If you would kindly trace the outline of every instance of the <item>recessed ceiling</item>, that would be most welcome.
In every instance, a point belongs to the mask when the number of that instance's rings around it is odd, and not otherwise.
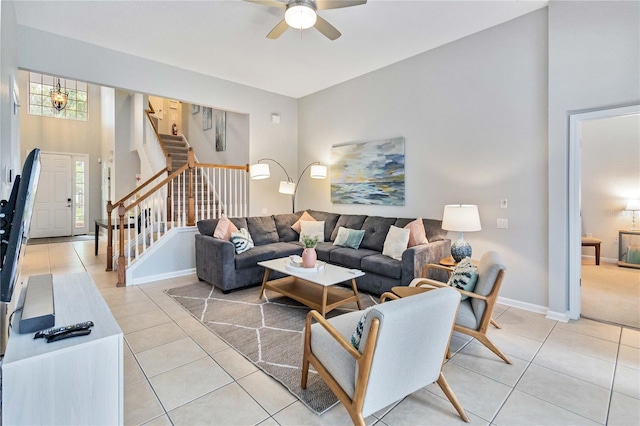
[[[370,0],[365,5],[322,11],[318,13],[343,33],[336,41],[330,41],[313,28],[301,32],[289,28],[277,41],[265,37],[281,19],[284,11],[238,0],[222,1],[95,1],[14,1],[18,24],[82,41],[208,75],[296,98],[302,97],[518,17],[546,6],[548,1],[395,1]]]

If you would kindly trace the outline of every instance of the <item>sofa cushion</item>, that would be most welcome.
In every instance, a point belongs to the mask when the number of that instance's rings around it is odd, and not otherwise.
[[[291,226],[292,230],[299,234],[301,233],[301,222],[306,221],[316,221],[316,219],[311,216],[307,211],[304,211],[296,222],[292,225]]]
[[[316,240],[316,246],[318,242],[324,242],[324,221],[300,221],[301,228],[299,241],[304,244],[303,238],[313,239],[314,237]]]
[[[362,259],[361,266],[362,271],[373,273],[395,279],[400,279],[402,275],[402,262],[381,254],[373,254],[375,255],[368,256]]]
[[[234,224],[229,220],[225,214],[222,214],[221,218],[219,219],[215,229],[214,234],[213,233],[214,238],[222,239],[227,241],[231,241],[231,234],[238,231]]]
[[[204,219],[206,220],[201,220],[197,222],[197,227],[201,235],[213,236],[214,233],[218,222],[220,220],[216,219]]]
[[[336,246],[329,242],[319,242],[315,249],[317,254],[317,259],[326,262],[330,262],[330,252],[336,249],[340,248],[340,246]]]
[[[287,257],[291,255],[302,255],[303,247],[299,243],[295,242],[279,242],[277,243],[269,244],[268,247],[273,250],[274,254],[274,259],[277,258]]]
[[[362,229],[362,226],[367,216],[365,215],[346,215],[342,214],[339,218],[331,235],[331,241],[335,240],[338,232],[339,227],[341,227],[359,230]]]
[[[333,241],[332,233],[336,227],[336,224],[340,216],[339,214],[325,212],[312,210],[308,210],[309,214],[319,221],[325,221],[325,241]]]
[[[279,242],[279,238],[275,222],[273,216],[257,216],[247,218],[247,223],[249,232],[251,235],[256,246]]]
[[[247,219],[243,217],[230,217],[229,220],[239,229],[244,228],[249,229],[247,223]]]
[[[385,239],[391,226],[396,222],[396,218],[388,218],[376,216],[367,216],[360,229],[365,230],[365,234],[360,247],[382,252]]]
[[[358,230],[339,227],[337,235],[333,243],[334,245],[346,247],[354,249],[358,249],[359,248],[365,233],[365,230]]]
[[[291,227],[299,218],[301,215],[301,213],[293,213],[291,214],[278,214],[273,216],[280,242],[289,242],[298,240],[298,234]]]
[[[330,262],[336,264],[349,268],[361,269],[361,263],[362,259],[373,255],[380,254],[381,253],[368,249],[354,249],[342,247],[338,247],[338,248],[330,252]]]
[[[254,243],[250,234],[246,228],[242,228],[236,232],[231,233],[230,241],[234,245],[236,254],[240,254],[254,248]]]
[[[402,254],[407,249],[410,231],[409,229],[391,226],[384,242],[382,254],[397,260],[402,260]]]
[[[447,232],[441,228],[442,224],[442,220],[428,219],[423,219],[423,222],[427,239],[431,242],[436,241],[443,240],[447,238]],[[396,220],[395,226],[400,227],[404,227],[415,219],[400,218]]]
[[[423,219],[420,217],[415,220],[410,222],[403,227],[410,230],[410,234],[409,238],[408,247],[412,247],[423,244],[428,244],[428,240],[426,236],[426,231],[424,227]]]
[[[243,253],[235,255],[235,269],[241,269],[255,267],[257,262],[274,259],[275,257],[275,253],[271,245],[265,245],[261,246],[257,246]]]

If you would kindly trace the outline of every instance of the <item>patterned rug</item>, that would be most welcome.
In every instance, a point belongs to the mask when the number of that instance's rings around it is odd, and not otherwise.
[[[268,290],[264,299],[259,299],[260,287],[247,288],[226,294],[204,282],[198,283],[167,290],[167,294],[171,296],[197,319],[258,367],[280,382],[314,412],[321,414],[335,404],[338,400],[328,387],[311,368],[306,390],[300,388],[303,348],[303,331],[306,316],[310,309],[293,300]],[[327,318],[358,309],[356,303],[351,303],[327,313]],[[360,298],[363,309],[377,303],[378,298],[361,292]]]

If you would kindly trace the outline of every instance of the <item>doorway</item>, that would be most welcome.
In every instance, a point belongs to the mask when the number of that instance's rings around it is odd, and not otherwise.
[[[610,176],[608,185],[602,185],[600,189],[610,201],[598,200],[593,203],[594,191],[590,188],[583,191],[583,184],[589,185],[590,173],[594,170],[583,171],[583,157],[585,145],[589,138],[585,131],[592,132],[595,128],[594,123],[604,120],[640,115],[640,105],[621,107],[572,113],[569,117],[569,287],[569,311],[571,319],[577,319],[583,314],[582,297],[583,287],[588,282],[582,282],[582,278],[589,278],[591,285],[594,280],[615,280],[615,275],[620,272],[629,280],[624,271],[618,271],[617,261],[618,255],[616,238],[618,230],[630,226],[631,218],[623,213],[625,197],[638,197],[638,177],[630,178],[631,184],[624,185],[619,177]],[[583,263],[581,237],[588,233],[602,240],[602,256],[600,266],[595,266],[595,260],[585,263],[585,272],[589,273],[589,277],[583,277]],[[616,170],[621,162],[631,159],[638,169],[637,163],[639,156],[637,152],[640,141],[627,152],[626,157],[613,164],[601,154],[599,161],[590,160],[591,165],[596,164],[598,169]],[[616,290],[615,283],[607,281],[600,286],[605,289]],[[615,305],[616,302],[607,303],[601,293],[599,304]],[[599,318],[598,319],[616,322],[615,318]],[[609,141],[609,150],[613,151],[614,146]],[[594,306],[588,306],[592,313]],[[634,274],[631,281],[638,276]],[[609,271],[607,276],[605,269]]]
[[[88,155],[48,152],[41,152],[41,172],[36,196],[30,233],[30,238],[60,237],[87,234],[89,227],[85,212],[88,205]]]

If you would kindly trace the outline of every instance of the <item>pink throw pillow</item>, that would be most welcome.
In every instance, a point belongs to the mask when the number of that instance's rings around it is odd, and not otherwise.
[[[225,214],[222,215],[217,224],[213,236],[214,238],[221,239],[228,241],[231,241],[231,232],[238,232],[237,227],[229,220]]]
[[[298,220],[290,227],[299,234],[300,234],[301,230],[301,222],[304,221],[316,221],[312,216],[305,211]]]
[[[407,224],[404,228],[410,230],[409,238],[408,247],[411,247],[422,244],[427,244],[428,240],[426,236],[426,232],[424,226],[421,216],[415,220]]]

